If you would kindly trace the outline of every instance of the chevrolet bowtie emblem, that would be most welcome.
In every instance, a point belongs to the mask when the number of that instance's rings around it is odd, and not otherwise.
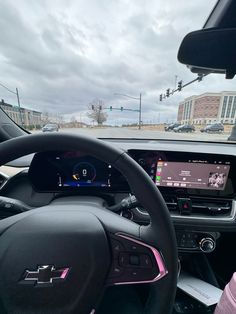
[[[38,266],[38,269],[34,271],[28,270],[27,269],[23,277],[23,281],[31,282],[36,284],[38,285],[47,284],[51,284],[55,281],[64,281],[66,278],[69,272],[70,268],[54,269],[56,268],[52,265],[45,265],[41,266]]]

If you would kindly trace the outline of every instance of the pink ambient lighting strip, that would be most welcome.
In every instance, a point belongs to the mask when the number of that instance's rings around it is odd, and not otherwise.
[[[128,240],[145,247],[150,249],[152,252],[155,258],[155,260],[159,269],[159,273],[157,276],[150,280],[140,281],[122,282],[115,283],[115,285],[134,284],[147,283],[151,283],[155,282],[159,280],[168,274],[168,272],[165,266],[165,264],[161,255],[155,248],[138,240],[137,240],[125,235],[117,233],[116,235],[120,237]]]

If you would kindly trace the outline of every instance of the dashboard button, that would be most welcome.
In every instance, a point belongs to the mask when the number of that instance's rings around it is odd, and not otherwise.
[[[180,242],[180,247],[186,247],[186,240],[182,238],[182,240]]]
[[[192,210],[192,204],[191,199],[187,198],[178,198],[177,200],[181,216],[182,215],[190,215]]]
[[[199,246],[201,250],[202,251],[206,253],[208,253],[212,252],[215,248],[216,244],[214,239],[212,238],[205,238],[201,239],[201,240],[199,244]]]

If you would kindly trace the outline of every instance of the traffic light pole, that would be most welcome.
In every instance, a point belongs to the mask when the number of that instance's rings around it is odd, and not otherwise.
[[[166,91],[166,94],[160,94],[159,98],[160,100],[161,101],[166,98],[167,98],[171,95],[172,95],[176,92],[178,91],[179,92],[185,87],[197,81],[199,82],[203,80],[202,79],[206,76],[210,74],[198,74],[198,77],[187,83],[183,85],[181,84],[184,82],[180,81],[178,83],[178,88],[176,88],[173,90],[171,92],[169,87]]]
[[[138,125],[138,129],[141,130],[142,120],[141,121],[142,117],[142,94],[140,93],[139,97],[135,97],[124,94],[118,93],[114,93],[114,95],[118,95],[126,97],[132,99],[139,100],[139,108],[138,110],[124,109],[122,110],[131,111],[138,111],[139,113]]]

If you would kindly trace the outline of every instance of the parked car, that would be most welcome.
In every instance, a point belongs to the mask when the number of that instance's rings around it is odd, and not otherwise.
[[[181,125],[173,129],[175,133],[176,132],[177,132],[181,133],[179,132],[188,133],[195,131],[195,127],[193,125],[187,124],[183,124],[185,125]]]
[[[173,129],[178,127],[182,124],[178,122],[175,123],[170,124],[166,126],[165,127],[165,131],[173,131]]]
[[[215,124],[208,125],[200,130],[201,132],[212,133],[222,132],[224,131],[224,127],[223,124],[219,123],[213,123]]]
[[[59,130],[59,126],[57,124],[49,123],[51,124],[47,124],[42,128],[42,132],[54,132],[54,131],[58,132]]]

